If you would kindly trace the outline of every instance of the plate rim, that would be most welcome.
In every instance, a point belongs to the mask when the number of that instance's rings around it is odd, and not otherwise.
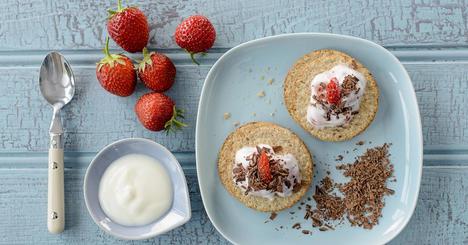
[[[207,84],[212,78],[213,74],[223,59],[240,49],[259,43],[266,42],[277,39],[304,37],[319,37],[340,38],[358,41],[365,43],[388,54],[394,62],[403,72],[403,76],[408,80],[412,95],[410,99],[412,103],[416,106],[417,113],[413,117],[414,122],[417,127],[417,134],[419,142],[419,154],[416,155],[419,159],[419,168],[417,168],[418,179],[416,180],[417,190],[414,196],[414,200],[411,209],[411,213],[405,219],[402,225],[397,228],[395,234],[384,241],[383,244],[386,244],[395,238],[405,229],[414,213],[417,204],[420,191],[423,166],[423,148],[424,144],[423,140],[421,119],[419,107],[413,83],[407,71],[398,58],[388,50],[375,42],[361,38],[347,35],[330,33],[310,32],[301,32],[299,33],[292,33],[282,34],[264,37],[244,42],[233,47],[219,57],[211,68],[207,74],[203,84],[198,104],[195,135],[195,150],[196,164],[197,180],[204,209],[211,223],[220,234],[231,243],[237,244],[231,237],[224,233],[222,229],[213,220],[212,215],[206,207],[203,187],[200,180],[200,173],[201,171],[199,166],[200,158],[198,151],[200,136],[200,115],[206,102],[205,90],[207,89]]]

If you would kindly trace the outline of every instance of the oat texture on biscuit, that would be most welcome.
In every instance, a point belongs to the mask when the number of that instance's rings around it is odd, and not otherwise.
[[[289,113],[293,119],[312,135],[324,141],[342,141],[350,139],[364,131],[371,123],[374,119],[378,109],[379,99],[379,92],[377,84],[370,71],[356,59],[340,51],[334,50],[327,49],[323,50],[317,50],[305,55],[298,60],[296,62],[289,71],[284,82],[284,96],[285,104]],[[355,115],[347,125],[338,127],[331,127],[320,129],[314,128],[307,120],[306,116],[307,112],[307,108],[310,102],[311,92],[311,80],[318,74],[330,69],[339,64],[345,64],[363,74],[367,81],[366,90],[361,100],[359,113]]]
[[[218,158],[218,173],[221,180],[227,191],[233,196],[248,207],[257,210],[266,212],[279,211],[290,207],[300,200],[307,191],[312,182],[313,168],[311,155],[307,147],[299,137],[289,130],[273,123],[263,122],[251,122],[240,127],[230,134],[226,139],[220,150]],[[276,154],[285,154],[292,153],[297,160],[302,178],[300,189],[287,197],[281,197],[275,196],[272,201],[262,197],[247,195],[238,187],[234,184],[232,171],[234,166],[235,153],[244,146],[256,146],[260,144],[267,144],[273,147],[281,145],[281,149]]]

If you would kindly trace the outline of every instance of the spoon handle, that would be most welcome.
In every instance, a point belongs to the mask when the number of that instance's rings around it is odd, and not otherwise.
[[[63,148],[50,148],[49,151],[48,176],[48,204],[47,223],[49,232],[55,234],[62,232],[64,229],[64,186],[64,152]]]

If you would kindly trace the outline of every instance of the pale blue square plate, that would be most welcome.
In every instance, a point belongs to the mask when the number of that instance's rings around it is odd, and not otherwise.
[[[207,214],[218,231],[229,241],[239,244],[384,244],[396,236],[408,223],[416,205],[420,184],[422,169],[422,134],[419,110],[412,82],[403,66],[390,52],[373,42],[353,37],[329,34],[303,33],[269,37],[244,43],[232,49],[222,56],[211,69],[206,79],[201,95],[196,128],[196,154],[198,178],[202,197]],[[386,205],[383,210],[383,216],[377,226],[370,230],[350,226],[347,222],[330,231],[322,232],[311,228],[311,222],[303,219],[304,211],[298,209],[298,204],[291,208],[280,213],[274,221],[267,222],[269,214],[249,209],[228,194],[221,183],[217,173],[217,154],[226,136],[235,129],[234,124],[238,120],[241,124],[252,121],[270,121],[289,128],[302,138],[314,156],[316,178],[307,195],[311,196],[315,185],[324,177],[326,171],[330,170],[334,180],[344,181],[340,171],[335,169],[336,164],[335,157],[341,154],[345,156],[344,162],[351,162],[368,147],[391,143],[391,160],[395,167],[396,182],[390,182],[389,187],[395,190],[395,195],[385,197]],[[378,83],[380,91],[380,106],[375,120],[365,132],[349,141],[339,143],[323,142],[311,136],[292,120],[283,104],[283,80],[288,70],[298,58],[316,49],[335,49],[343,51],[358,59],[372,72]],[[299,221],[304,229],[313,230],[313,235],[305,235],[290,226]],[[255,95],[261,90],[265,91],[266,96],[261,98]],[[223,117],[223,113],[231,113],[231,118],[226,121]],[[356,142],[363,140],[367,143],[362,146],[356,146]],[[266,81],[274,79],[271,85]],[[288,213],[294,211],[294,216]]]

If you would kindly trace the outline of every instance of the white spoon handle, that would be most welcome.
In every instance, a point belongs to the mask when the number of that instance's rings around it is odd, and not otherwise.
[[[47,223],[49,232],[55,234],[62,232],[64,229],[65,220],[64,205],[64,150],[59,148],[50,148],[49,151],[48,176],[48,200]]]

